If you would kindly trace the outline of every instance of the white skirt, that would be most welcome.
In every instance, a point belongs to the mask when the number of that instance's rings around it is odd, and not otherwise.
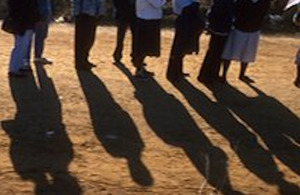
[[[227,41],[222,57],[223,59],[228,60],[233,60],[242,62],[247,63],[253,62],[255,61],[256,55],[258,48],[260,33],[260,31],[254,32],[248,33],[250,32],[243,32],[236,29],[234,29],[230,34]]]

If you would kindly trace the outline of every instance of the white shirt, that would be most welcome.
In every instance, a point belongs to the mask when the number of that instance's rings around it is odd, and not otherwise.
[[[172,1],[173,5],[173,12],[177,15],[181,15],[182,13],[183,8],[187,6],[188,6],[194,2],[197,2],[194,0],[174,0]]]
[[[166,0],[136,0],[136,14],[138,18],[143,19],[161,19],[163,15],[162,7],[163,7],[166,2]]]

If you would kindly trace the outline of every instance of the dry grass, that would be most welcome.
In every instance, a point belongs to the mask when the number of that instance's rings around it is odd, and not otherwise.
[[[111,27],[99,28],[97,40],[90,59],[99,66],[90,73],[81,73],[77,75],[73,63],[73,27],[66,25],[53,25],[47,43],[46,56],[54,60],[54,66],[35,67],[34,75],[25,79],[9,80],[7,76],[7,66],[12,45],[12,37],[1,32],[0,57],[2,66],[0,66],[0,87],[1,91],[0,108],[0,118],[2,122],[0,129],[0,194],[170,194],[258,194],[300,194],[300,180],[300,101],[300,90],[292,85],[295,74],[293,59],[295,51],[299,44],[299,38],[278,36],[262,37],[261,46],[256,64],[250,68],[248,74],[257,81],[252,87],[237,80],[238,65],[234,64],[230,70],[228,86],[215,86],[209,89],[195,80],[209,39],[206,35],[201,38],[201,52],[199,56],[188,56],[185,61],[185,71],[191,73],[191,77],[185,82],[174,86],[165,79],[166,64],[173,34],[170,30],[163,31],[163,52],[161,58],[148,59],[148,69],[157,73],[153,80],[145,82],[136,81],[130,74],[134,70],[129,59],[129,36],[126,42],[124,67],[117,67],[112,64],[111,55],[114,49],[116,28]],[[56,131],[54,136],[45,136],[47,131]]]

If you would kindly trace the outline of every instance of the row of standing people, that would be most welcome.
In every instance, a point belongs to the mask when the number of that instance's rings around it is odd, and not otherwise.
[[[263,19],[270,5],[270,0],[214,0],[207,15],[208,23],[207,30],[210,34],[209,46],[197,78],[201,82],[208,83],[217,81],[226,82],[226,76],[231,60],[241,61],[241,68],[239,79],[244,81],[251,82],[250,78],[245,75],[248,64],[255,61]],[[136,69],[135,75],[139,78],[145,79],[155,74],[146,70],[145,57],[150,56],[160,57],[160,23],[163,16],[163,7],[169,0],[113,0],[116,11],[116,16],[118,29],[116,47],[113,56],[116,63],[121,63],[123,46],[126,31],[129,26],[132,33],[132,62]],[[12,51],[9,72],[10,76],[24,76],[26,71],[31,71],[30,64],[30,49],[32,40],[35,36],[35,63],[51,64],[52,62],[43,57],[44,40],[47,36],[51,13],[51,0],[28,0],[20,2],[16,0],[8,0],[10,15],[17,20],[20,24],[15,34],[15,46]],[[183,72],[183,60],[186,54],[199,53],[199,38],[204,28],[204,19],[200,16],[199,9],[200,4],[195,0],[173,0],[173,10],[177,17],[175,24],[175,35],[171,49],[167,72],[167,78],[172,81],[179,81],[182,77],[189,76]],[[89,1],[79,0],[72,0],[75,19],[75,67],[79,70],[89,70],[96,66],[88,60],[90,51],[94,42],[99,17],[105,14],[105,0],[93,0]],[[220,77],[220,69],[223,64],[223,71]]]
[[[248,64],[255,61],[263,20],[270,6],[270,0],[214,0],[208,13],[208,24],[207,29],[211,36],[209,46],[200,70],[198,78],[200,82],[208,83],[217,81],[226,82],[226,76],[231,60],[241,61],[241,69],[239,78],[244,81],[250,82],[253,80],[245,75]],[[162,18],[162,8],[166,1],[162,0],[138,0],[134,1],[128,0],[114,0],[115,5],[117,12],[118,27],[117,46],[113,56],[116,62],[119,63],[122,57],[123,42],[126,29],[130,26],[133,38],[131,55],[133,64],[136,68],[136,76],[140,78],[146,78],[154,74],[146,70],[144,60],[146,56],[154,56],[158,57],[160,54],[160,21]],[[199,8],[200,4],[194,0],[173,0],[173,11],[177,16],[175,24],[175,34],[170,54],[167,71],[167,78],[172,81],[178,81],[189,74],[183,72],[183,60],[186,54],[199,53],[199,38],[204,28],[204,21],[199,12]],[[224,70],[220,76],[220,72],[221,64]]]

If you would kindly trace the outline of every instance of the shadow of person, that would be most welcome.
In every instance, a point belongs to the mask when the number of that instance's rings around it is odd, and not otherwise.
[[[267,116],[268,121],[258,121],[258,118],[250,115],[247,116],[248,118],[253,119],[253,127],[255,127],[256,131],[262,138],[272,153],[277,156],[277,158],[292,170],[300,176],[300,158],[294,158],[300,155],[300,118],[296,115],[279,101],[273,97],[269,96],[259,89],[253,85],[249,84],[249,85],[258,95],[255,99],[256,104],[263,105],[266,109],[260,110],[260,116]]]
[[[142,161],[141,156],[144,146],[144,144],[140,136],[137,128],[134,122],[128,113],[124,110],[121,107],[114,99],[104,84],[96,75],[89,71],[81,72],[77,73],[88,105],[95,134],[100,142],[101,142],[108,153],[114,157],[119,158],[124,158],[127,160],[129,169],[133,180],[138,184],[144,186],[151,186],[153,183],[153,179],[150,172]]]
[[[281,194],[300,194],[299,186],[286,181],[282,172],[280,172],[273,158],[274,155],[298,175],[299,173],[299,169],[300,159],[295,157],[300,156],[299,145],[295,143],[299,138],[300,122],[297,116],[296,116],[283,105],[274,98],[263,95],[261,91],[249,84],[258,94],[258,96],[253,98],[246,95],[230,85],[221,85],[209,86],[218,102],[224,107],[248,126],[249,130],[255,133],[263,142],[263,143],[267,148],[265,149],[256,144],[250,142],[250,145],[241,143],[237,149],[237,152],[241,158],[246,167],[260,178],[269,184],[276,185],[278,186]]]
[[[236,153],[247,169],[263,180],[270,184],[277,185],[280,189],[280,191],[287,193],[294,194],[300,190],[294,185],[284,180],[283,175],[278,169],[273,159],[272,154],[261,145],[258,142],[256,135],[250,132],[245,125],[238,121],[230,111],[231,109],[227,107],[227,104],[223,104],[220,102],[214,102],[190,83],[183,79],[180,83],[175,83],[174,86],[182,93],[189,103],[204,120],[215,130],[223,136],[229,141],[232,148]],[[221,88],[211,88],[215,94],[222,90]],[[232,98],[231,93],[225,93],[226,99]]]
[[[239,192],[234,190],[231,185],[229,180],[227,168],[227,156],[221,149],[213,145],[208,138],[204,135],[183,105],[173,96],[168,94],[152,77],[145,81],[134,78],[128,69],[124,66],[117,66],[128,78],[136,89],[135,96],[142,106],[145,119],[151,128],[159,138],[161,138],[164,142],[173,146],[182,148],[187,156],[200,173],[204,176],[207,182],[214,187],[216,191],[220,191],[224,194],[227,195],[242,194]],[[199,186],[200,191],[205,190],[205,185]]]
[[[72,144],[67,135],[65,127],[62,122],[61,105],[53,83],[44,70],[43,66],[37,66],[38,83],[36,83],[32,74],[26,78],[21,80],[14,78],[10,78],[9,82],[13,98],[16,104],[17,112],[14,120],[8,121],[2,121],[2,127],[9,136],[11,140],[10,151],[11,160],[15,170],[23,180],[31,180],[35,185],[35,194],[81,194],[81,189],[76,179],[69,173],[68,166],[73,158],[73,153]]]

